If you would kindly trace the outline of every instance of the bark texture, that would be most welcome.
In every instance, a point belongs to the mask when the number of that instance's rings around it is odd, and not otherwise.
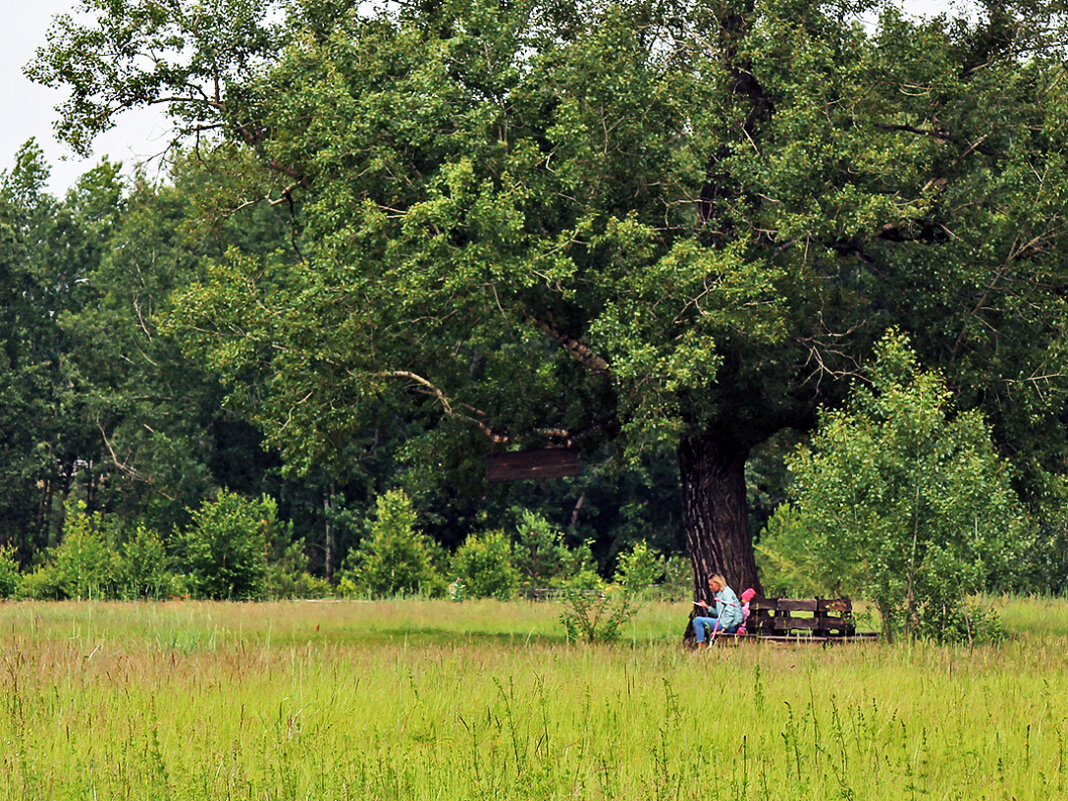
[[[757,573],[749,529],[745,477],[745,465],[749,449],[707,434],[681,439],[678,451],[683,500],[683,514],[686,542],[693,568],[695,599],[706,598],[708,577],[716,573],[722,574],[737,593],[750,586],[760,592],[761,587]]]

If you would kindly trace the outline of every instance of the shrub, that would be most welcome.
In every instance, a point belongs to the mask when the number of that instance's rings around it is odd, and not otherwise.
[[[641,540],[633,544],[631,550],[623,552],[619,556],[614,582],[623,587],[632,594],[643,597],[648,596],[654,584],[660,582],[664,576],[664,560],[655,549],[650,549],[645,541]]]
[[[526,589],[555,586],[562,574],[566,573],[572,554],[563,542],[563,533],[557,530],[541,516],[528,510],[521,510],[513,556],[513,562],[521,577],[521,583]]]
[[[783,583],[796,583],[801,574],[832,591],[856,591],[877,606],[887,635],[897,630],[942,641],[966,639],[997,633],[992,621],[968,607],[968,596],[1008,581],[1029,540],[1022,508],[1012,489],[1008,465],[996,455],[984,420],[975,412],[953,413],[950,393],[939,375],[919,371],[905,337],[891,333],[880,343],[870,388],[857,387],[846,411],[824,415],[809,447],[801,448],[788,463],[795,480],[789,490],[792,504],[775,512],[762,543],[765,564],[787,566],[797,574]]]
[[[554,579],[550,586],[574,589],[589,590],[602,590],[605,583],[597,571],[596,564],[589,543],[583,543],[572,549],[566,549],[566,556],[562,562],[559,575]]]
[[[11,545],[0,546],[0,598],[11,598],[17,595],[21,578],[18,563],[15,557],[15,548]]]
[[[845,569],[835,576],[828,577],[821,563],[822,551],[815,548],[799,522],[799,513],[795,506],[788,502],[780,505],[769,520],[760,541],[754,547],[759,573],[762,580],[764,593],[768,596],[813,597],[830,590],[837,594],[846,591],[854,591],[859,584],[859,579],[851,577],[851,571]]]
[[[570,588],[566,589],[560,618],[569,641],[610,642],[618,640],[623,626],[638,610],[639,604],[634,595],[622,588],[616,587],[604,592]]]
[[[444,593],[445,583],[438,568],[435,549],[426,536],[415,529],[416,515],[410,499],[402,490],[392,490],[377,498],[375,518],[369,523],[370,536],[348,555],[339,574],[339,588],[346,594],[362,594],[377,598],[418,593],[438,597]]]
[[[180,537],[180,549],[187,574],[189,590],[197,598],[245,600],[263,597],[266,591],[267,544],[278,524],[276,502],[265,494],[258,500],[249,500],[235,493],[223,490],[214,501],[208,502],[192,513],[193,525]]]
[[[119,558],[109,544],[100,513],[88,513],[84,501],[75,501],[67,505],[60,543],[48,551],[43,564],[21,580],[19,590],[21,596],[41,600],[54,600],[110,597],[114,594]]]
[[[158,534],[142,525],[138,525],[132,537],[120,546],[116,580],[116,594],[122,598],[164,598],[176,593],[177,588],[175,575],[164,545]]]
[[[324,598],[332,593],[331,585],[324,579],[311,575],[308,570],[309,560],[305,552],[303,539],[298,539],[281,548],[275,549],[266,571],[266,588],[268,597],[274,599],[307,598]]]
[[[503,531],[493,531],[478,535],[469,535],[451,559],[451,572],[462,581],[467,595],[473,598],[491,597],[506,600],[515,596],[520,576],[512,561],[511,546]]]
[[[598,573],[591,549],[586,542],[571,549],[564,542],[564,534],[555,528],[541,516],[527,510],[521,510],[513,553],[513,563],[521,575],[520,584],[523,589],[539,588],[559,588],[574,587],[590,589],[601,588],[604,584]]]
[[[571,558],[579,560],[575,576],[578,580],[566,587],[560,617],[569,641],[614,642],[621,635],[623,625],[639,611],[643,599],[649,596],[651,585],[664,575],[664,559],[654,550],[649,548],[644,541],[638,541],[631,550],[621,553],[613,586],[605,588],[598,577],[593,587],[581,585],[583,580],[596,575],[592,569],[592,557],[586,544],[574,551]]]

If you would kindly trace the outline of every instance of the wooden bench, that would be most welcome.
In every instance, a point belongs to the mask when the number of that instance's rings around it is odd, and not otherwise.
[[[718,634],[716,639],[723,642],[753,639],[787,642],[837,642],[876,639],[878,634],[857,632],[853,615],[852,602],[849,597],[804,599],[756,597],[751,600],[745,634]]]

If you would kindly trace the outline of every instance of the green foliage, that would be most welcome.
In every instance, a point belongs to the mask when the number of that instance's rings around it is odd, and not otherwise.
[[[527,509],[521,509],[519,515],[513,551],[513,561],[520,574],[522,587],[526,590],[535,589],[572,587],[589,589],[600,588],[603,583],[596,569],[596,563],[588,542],[570,549],[565,542],[563,532],[556,529],[542,515]]]
[[[560,619],[569,641],[602,642],[614,642],[620,638],[624,624],[636,614],[641,605],[632,593],[623,588],[611,588],[601,591],[569,587],[564,589],[563,604]]]
[[[995,454],[987,427],[978,412],[952,412],[951,395],[940,375],[920,371],[906,338],[892,331],[881,341],[871,373],[872,387],[857,386],[847,411],[825,414],[810,445],[799,449],[789,463],[794,479],[789,491],[792,502],[773,517],[762,545],[766,566],[780,569],[780,576],[770,582],[807,590],[813,582],[832,592],[857,592],[874,603],[882,616],[884,631],[944,640],[969,639],[991,633],[988,617],[969,611],[969,595],[1007,586],[1031,539],[1020,504],[1011,487],[1009,465]]]
[[[563,533],[554,528],[544,517],[528,509],[522,509],[519,513],[519,521],[517,527],[513,552],[514,564],[519,571],[525,588],[547,588],[555,578],[559,576],[568,557],[568,548],[563,542]]]
[[[321,598],[329,596],[332,592],[332,586],[324,579],[312,575],[309,571],[309,559],[305,551],[305,543],[301,538],[288,543],[281,548],[279,553],[272,554],[265,575],[267,597],[272,599]]]
[[[18,564],[16,560],[15,548],[10,545],[0,546],[0,598],[11,598],[17,595],[20,579],[20,573]]]
[[[178,592],[178,582],[173,570],[172,560],[168,555],[164,544],[158,534],[142,525],[138,525],[130,538],[119,547],[119,556],[116,580],[116,596],[122,598],[147,598],[158,599],[170,597]]]
[[[144,400],[181,396],[184,360],[156,358],[176,346],[223,381],[227,407],[256,425],[292,473],[345,469],[356,441],[378,449],[383,419],[442,434],[415,447],[431,471],[441,468],[436,443],[547,441],[634,456],[654,444],[714,443],[739,459],[784,428],[809,429],[821,404],[841,404],[851,375],[890,324],[910,332],[924,363],[942,368],[961,408],[982,408],[1003,451],[1016,453],[1019,484],[1043,522],[1038,560],[1049,587],[1065,585],[1060,522],[1036,501],[1068,452],[1062,415],[1068,393],[1068,308],[1063,291],[1068,243],[1063,8],[1059,2],[987,3],[978,11],[916,20],[889,3],[660,4],[543,0],[368,5],[351,2],[83,0],[81,14],[59,16],[27,73],[67,93],[58,130],[80,152],[126,108],[160,104],[181,130],[196,133],[208,167],[192,205],[209,220],[252,220],[274,208],[293,224],[285,237],[233,237],[185,254],[164,215],[136,214],[120,237],[109,239],[121,206],[112,166],[95,173],[65,206],[44,197],[41,164],[28,149],[3,185],[1,425],[15,446],[0,475],[0,522],[17,530],[23,559],[50,541],[49,519],[75,460],[122,464],[131,479],[105,483],[114,503],[151,505],[152,526],[193,506],[219,481],[215,384],[204,374],[191,405]],[[715,539],[746,552],[749,532],[706,513],[689,530],[693,547],[712,553]],[[94,353],[116,354],[107,364],[139,366],[86,394]],[[701,462],[685,479],[738,498],[740,485]],[[620,502],[630,538],[647,513]],[[757,492],[758,523],[779,497]],[[365,498],[390,485],[385,471],[369,480]],[[72,370],[65,337],[85,337]],[[159,302],[177,275],[173,308]],[[467,468],[480,462],[480,448],[465,449]]]
[[[755,546],[756,558],[762,581],[764,593],[769,596],[800,597],[814,597],[829,590],[841,590],[850,584],[840,576],[828,587],[825,582],[830,578],[823,567],[824,555],[812,549],[801,531],[796,507],[788,501],[778,506],[770,518],[760,540]]]
[[[68,505],[60,543],[46,554],[44,563],[23,578],[19,590],[23,597],[44,600],[102,598],[113,596],[119,569],[118,554],[112,549],[101,514],[87,512],[85,502],[77,501]]]
[[[452,557],[450,568],[453,575],[463,582],[465,595],[474,598],[492,597],[502,600],[513,598],[518,588],[520,575],[513,562],[511,544],[503,531],[490,531],[482,534],[473,534],[468,537]]]
[[[658,552],[650,548],[644,540],[634,544],[630,550],[619,555],[614,582],[622,587],[628,592],[639,597],[645,597],[654,591],[653,585],[658,583],[664,578],[665,568],[665,560]]]
[[[1062,475],[1044,474],[1039,493],[1032,497],[1028,504],[1028,510],[1037,530],[1033,545],[1023,562],[1021,588],[1034,592],[1042,592],[1062,597],[1068,594],[1068,477]]]
[[[607,587],[599,580],[590,583],[585,580],[593,570],[578,567],[586,557],[581,547],[572,552],[573,567],[570,580],[563,585],[563,608],[560,617],[569,641],[614,642],[620,637],[623,627],[640,609],[643,600],[650,595],[650,585],[664,575],[664,560],[658,553],[650,549],[644,541],[639,541],[628,551],[620,555],[614,584]]]
[[[276,501],[265,495],[257,500],[250,500],[224,489],[214,501],[207,502],[192,513],[192,525],[181,535],[179,549],[186,572],[190,591],[196,598],[247,600],[264,597],[266,590],[267,553],[269,540],[279,525]]]
[[[0,172],[0,438],[4,443],[4,457],[0,464],[0,539],[17,545],[21,562],[42,557],[46,546],[58,542],[68,493],[85,488],[96,476],[84,465],[95,457],[94,426],[86,404],[84,383],[64,357],[71,345],[57,321],[64,310],[80,307],[86,300],[85,276],[100,255],[110,221],[118,211],[114,191],[116,169],[107,163],[89,172],[61,204],[44,191],[49,171],[39,147],[32,139],[16,152],[14,170]]]
[[[377,498],[375,517],[369,523],[369,535],[356,550],[351,551],[339,576],[339,588],[346,594],[360,594],[378,598],[417,594],[436,596],[443,594],[445,585],[434,546],[424,534],[416,529],[417,516],[409,498],[401,490],[391,490]]]
[[[664,578],[666,560],[643,541],[639,541],[629,550],[620,555],[613,585],[606,588],[599,584],[592,588],[584,588],[575,582],[565,587],[560,618],[569,641],[612,642],[619,639],[624,625],[640,610],[643,600],[649,598],[654,591],[653,584]],[[689,576],[688,566],[684,573]]]
[[[689,559],[682,555],[675,554],[667,557],[664,561],[664,582],[661,588],[661,594],[664,600],[671,601],[688,601],[692,599],[694,589],[693,574]]]
[[[604,582],[597,570],[597,565],[589,542],[584,542],[568,550],[566,557],[562,563],[561,572],[552,585],[556,587],[591,590],[599,590],[604,588]]]

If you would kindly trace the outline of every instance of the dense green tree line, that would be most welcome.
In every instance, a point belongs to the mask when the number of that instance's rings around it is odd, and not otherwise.
[[[256,427],[226,405],[223,386],[204,366],[182,354],[181,341],[164,324],[173,307],[172,293],[204,278],[207,266],[231,249],[262,258],[292,251],[289,210],[260,205],[233,216],[206,207],[205,191],[216,192],[229,177],[222,162],[209,164],[192,154],[175,156],[167,181],[123,180],[118,166],[105,162],[85,175],[66,197],[57,200],[44,189],[49,167],[32,141],[17,154],[13,168],[0,176],[4,271],[0,276],[4,300],[2,392],[3,450],[0,507],[0,541],[28,571],[61,542],[69,501],[85,502],[89,515],[106,515],[110,538],[134,537],[140,525],[177,548],[181,531],[191,525],[203,504],[227,489],[254,499],[265,493],[277,500],[279,516],[292,523],[290,538],[303,544],[315,573],[331,576],[362,537],[379,494],[403,486],[416,500],[423,527],[448,548],[457,547],[470,532],[516,523],[519,508],[538,510],[567,532],[574,545],[591,539],[604,565],[637,538],[650,538],[665,550],[677,550],[677,504],[660,463],[623,471],[596,464],[578,479],[537,486],[487,486],[481,459],[454,457],[447,472],[425,462],[436,443],[418,440],[419,422],[385,414],[343,447],[331,464],[302,473],[287,471],[279,453],[266,444]],[[266,390],[264,377],[250,375],[244,386],[247,404]]]
[[[162,103],[197,147],[177,163],[171,184],[122,193],[105,165],[62,203],[42,196],[28,152],[8,179],[13,243],[12,304],[38,303],[38,320],[8,348],[20,377],[8,408],[34,404],[82,427],[25,442],[15,469],[40,495],[17,514],[55,508],[33,466],[69,478],[87,461],[109,478],[84,485],[108,504],[177,521],[217,486],[275,494],[296,521],[316,520],[317,561],[328,574],[359,528],[346,522],[396,482],[406,484],[435,538],[453,548],[474,528],[491,529],[511,505],[594,522],[598,553],[605,557],[643,526],[667,533],[679,517],[697,588],[715,570],[757,587],[744,474],[776,476],[789,433],[811,431],[820,409],[841,404],[852,381],[864,381],[874,344],[892,326],[908,334],[921,364],[941,370],[956,405],[985,414],[1037,532],[1029,561],[1036,586],[1062,588],[1065,371],[1065,31],[1057,3],[980,2],[970,18],[913,19],[884,2],[499,2],[464,0],[371,7],[346,0],[153,2],[82,0],[92,22],[60,17],[29,73],[71,91],[60,131],[81,150],[126,107]],[[488,488],[480,470],[488,451],[563,445],[580,449],[591,463],[639,467],[594,469],[574,483]],[[40,548],[51,532],[41,513],[24,549]],[[62,224],[77,229],[61,255],[50,245]]]

